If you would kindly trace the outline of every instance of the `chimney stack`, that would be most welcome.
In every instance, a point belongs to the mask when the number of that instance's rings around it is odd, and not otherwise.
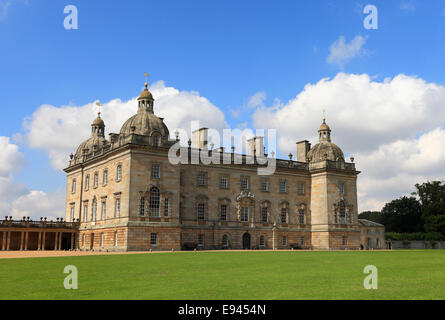
[[[257,157],[264,157],[264,137],[255,137],[253,138],[248,140],[247,143],[248,144],[247,148],[247,152],[249,156],[253,156],[254,155]]]
[[[208,145],[207,147],[208,141],[208,128],[200,128],[192,133],[192,148],[201,149],[208,149]]]
[[[297,143],[297,161],[300,162],[307,162],[307,155],[311,147],[311,144],[306,140],[298,142]]]

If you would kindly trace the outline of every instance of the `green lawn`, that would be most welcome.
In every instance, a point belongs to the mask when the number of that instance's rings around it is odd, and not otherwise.
[[[279,252],[183,252],[152,254],[97,256],[0,260],[0,299],[267,299],[445,299],[445,251],[441,250],[420,251],[366,252]],[[66,276],[63,272],[65,265],[75,265],[79,270],[79,290],[64,290],[63,281]],[[365,290],[363,284],[366,275],[362,272],[366,265],[375,265],[378,269],[378,290]]]

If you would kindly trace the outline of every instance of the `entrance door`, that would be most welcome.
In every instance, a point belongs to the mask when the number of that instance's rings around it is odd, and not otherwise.
[[[251,238],[250,234],[246,232],[243,236],[243,249],[250,249],[251,247]]]

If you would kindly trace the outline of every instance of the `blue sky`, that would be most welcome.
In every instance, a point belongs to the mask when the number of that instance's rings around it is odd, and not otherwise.
[[[334,78],[340,71],[349,74],[367,74],[377,82],[402,74],[419,77],[428,83],[445,85],[445,2],[440,0],[416,1],[290,1],[200,1],[120,1],[0,0],[0,106],[2,113],[0,136],[9,137],[26,159],[27,164],[13,176],[16,182],[24,183],[28,189],[52,192],[65,186],[64,173],[51,166],[46,150],[32,147],[23,139],[18,139],[17,134],[26,135],[22,123],[44,104],[60,107],[68,105],[81,106],[97,100],[108,101],[117,98],[126,101],[137,96],[144,82],[143,71],[150,74],[150,84],[163,80],[167,86],[183,91],[197,91],[225,114],[225,121],[234,128],[242,124],[254,128],[256,124],[253,119],[256,108],[245,108],[252,96],[260,92],[265,95],[260,104],[264,107],[276,104],[278,99],[284,106],[302,92],[308,83],[314,84],[325,78]],[[360,36],[366,42],[343,66],[327,62],[331,47],[342,35],[347,43]],[[63,26],[65,6],[71,4],[78,8],[79,30],[65,30]],[[378,30],[365,30],[363,9],[368,3],[378,7]],[[415,133],[417,137],[431,129],[427,126]],[[236,110],[243,110],[238,117],[234,116]]]

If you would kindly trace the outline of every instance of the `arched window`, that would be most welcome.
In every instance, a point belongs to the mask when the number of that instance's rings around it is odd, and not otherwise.
[[[223,247],[227,247],[229,246],[229,242],[228,237],[227,235],[223,235],[222,241],[222,245]]]
[[[84,203],[84,213],[83,222],[88,222],[88,203]]]
[[[152,187],[150,191],[150,199],[149,204],[150,216],[153,217],[159,217],[160,215],[160,193],[158,188],[154,187]]]
[[[340,223],[342,224],[346,224],[346,210],[344,201],[341,201],[340,204]]]
[[[97,200],[95,199],[93,199],[92,210],[92,221],[96,221],[97,211]]]
[[[156,133],[154,136],[153,134],[153,146],[159,146],[159,137]]]
[[[281,208],[281,222],[284,224],[288,223],[287,222],[287,209],[288,208],[285,207]]]
[[[140,214],[141,216],[145,216],[145,197],[141,197],[140,200]]]
[[[85,190],[89,190],[89,187],[90,177],[88,174],[85,179]]]
[[[269,219],[271,205],[269,201],[263,201],[261,204],[261,212],[260,210],[261,216],[261,222],[264,223],[268,223]]]
[[[167,197],[164,201],[164,217],[168,218],[167,217],[169,216],[169,200]]]
[[[97,188],[98,186],[99,177],[97,171],[94,175],[93,184],[93,188]]]
[[[103,172],[103,186],[106,186],[108,183],[108,171],[106,168]]]
[[[198,203],[197,206],[197,216],[199,221],[204,221],[205,219],[205,203]]]
[[[120,212],[121,202],[120,198],[116,198],[115,201],[115,217],[118,218],[120,217]]]
[[[122,166],[120,163],[117,167],[116,178],[117,181],[121,181],[122,175]]]
[[[268,208],[266,207],[262,207],[261,210],[262,217],[261,218],[263,223],[267,223],[268,221]]]
[[[72,190],[71,190],[74,195],[76,192],[76,179],[73,179],[72,182]]]
[[[299,209],[299,223],[301,224],[305,224],[305,210],[303,209]]]
[[[220,204],[220,220],[223,221],[227,221],[227,204]]]
[[[101,208],[102,209],[101,214],[101,218],[102,220],[106,220],[106,201],[102,201]]]
[[[101,233],[100,242],[100,247],[103,247],[104,245],[104,241],[105,237],[104,233]]]

